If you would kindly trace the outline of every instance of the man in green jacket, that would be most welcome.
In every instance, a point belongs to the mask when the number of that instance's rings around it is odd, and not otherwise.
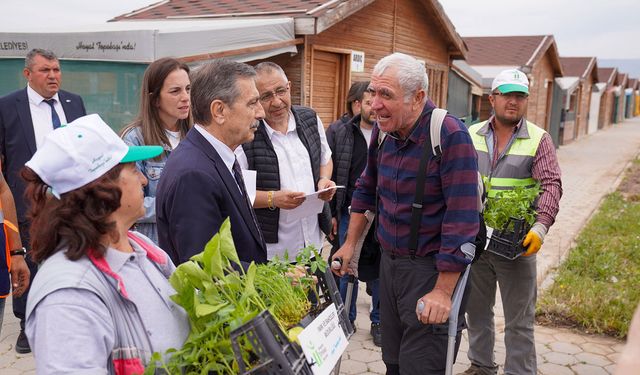
[[[489,251],[485,252],[471,268],[470,284],[471,290],[467,305],[470,367],[464,374],[497,374],[497,367],[493,351],[495,340],[495,328],[493,310],[496,294],[496,283],[500,287],[505,319],[505,338],[506,356],[504,374],[537,374],[534,334],[534,317],[537,292],[536,255],[550,226],[554,223],[562,193],[559,167],[553,143],[548,133],[525,118],[529,93],[529,82],[527,76],[519,70],[509,69],[502,72],[494,79],[489,99],[495,113],[488,121],[471,126],[469,130],[478,155],[479,170],[485,180],[489,181],[488,197],[494,196],[498,191],[510,190],[517,186],[534,186],[539,182],[542,191],[536,202],[536,221],[522,242],[527,252],[515,259],[508,259]],[[488,250],[493,249],[490,241]]]

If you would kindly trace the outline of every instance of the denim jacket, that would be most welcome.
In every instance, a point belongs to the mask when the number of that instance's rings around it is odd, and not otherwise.
[[[137,167],[148,180],[148,184],[144,188],[144,197],[145,215],[136,222],[136,230],[149,238],[156,244],[158,244],[158,239],[156,219],[156,209],[155,204],[156,192],[160,177],[165,165],[167,158],[171,151],[171,147],[167,145],[163,145],[165,152],[161,156],[161,161],[156,161],[151,159],[136,162]],[[124,134],[123,139],[126,144],[133,146],[137,146],[144,145],[144,143],[140,127],[136,127]]]

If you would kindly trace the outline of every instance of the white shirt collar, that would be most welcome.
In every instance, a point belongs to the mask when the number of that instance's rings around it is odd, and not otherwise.
[[[208,132],[199,124],[195,124],[194,126],[197,131],[211,144],[218,153],[229,170],[232,171],[233,165],[236,159],[236,157],[233,150],[232,150],[225,144],[219,140],[214,136]]]
[[[296,130],[296,124],[294,116],[291,110],[289,110],[288,122],[287,127],[287,133],[291,132]],[[273,134],[277,132],[268,123],[266,119],[265,118],[264,123],[268,126],[265,126],[269,139],[272,139]]]
[[[29,101],[37,106],[45,100],[45,98],[43,97],[38,93],[34,90],[27,84],[27,93]],[[60,103],[58,93],[57,93],[52,96],[52,98],[56,100],[56,102]]]

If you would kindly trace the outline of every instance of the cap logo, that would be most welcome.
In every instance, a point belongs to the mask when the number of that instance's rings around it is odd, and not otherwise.
[[[106,158],[104,158],[104,154],[101,155],[93,159],[92,162],[95,165],[87,171],[91,172],[95,172],[95,171],[103,166],[111,160],[112,160],[112,156],[110,155]]]

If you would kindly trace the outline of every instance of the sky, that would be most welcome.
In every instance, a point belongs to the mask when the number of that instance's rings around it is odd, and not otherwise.
[[[635,0],[506,0],[439,0],[460,36],[539,35],[553,34],[561,56],[594,56],[604,59],[640,59],[640,23],[638,19],[640,12],[640,1]]]
[[[439,0],[460,36],[515,35],[531,35],[554,34],[561,56],[594,56],[605,59],[640,59],[640,24],[639,20],[640,0],[504,0]],[[77,0],[0,0],[0,32],[42,30],[52,26],[69,28],[103,22],[114,17],[154,3],[154,0],[101,0],[97,1]]]

